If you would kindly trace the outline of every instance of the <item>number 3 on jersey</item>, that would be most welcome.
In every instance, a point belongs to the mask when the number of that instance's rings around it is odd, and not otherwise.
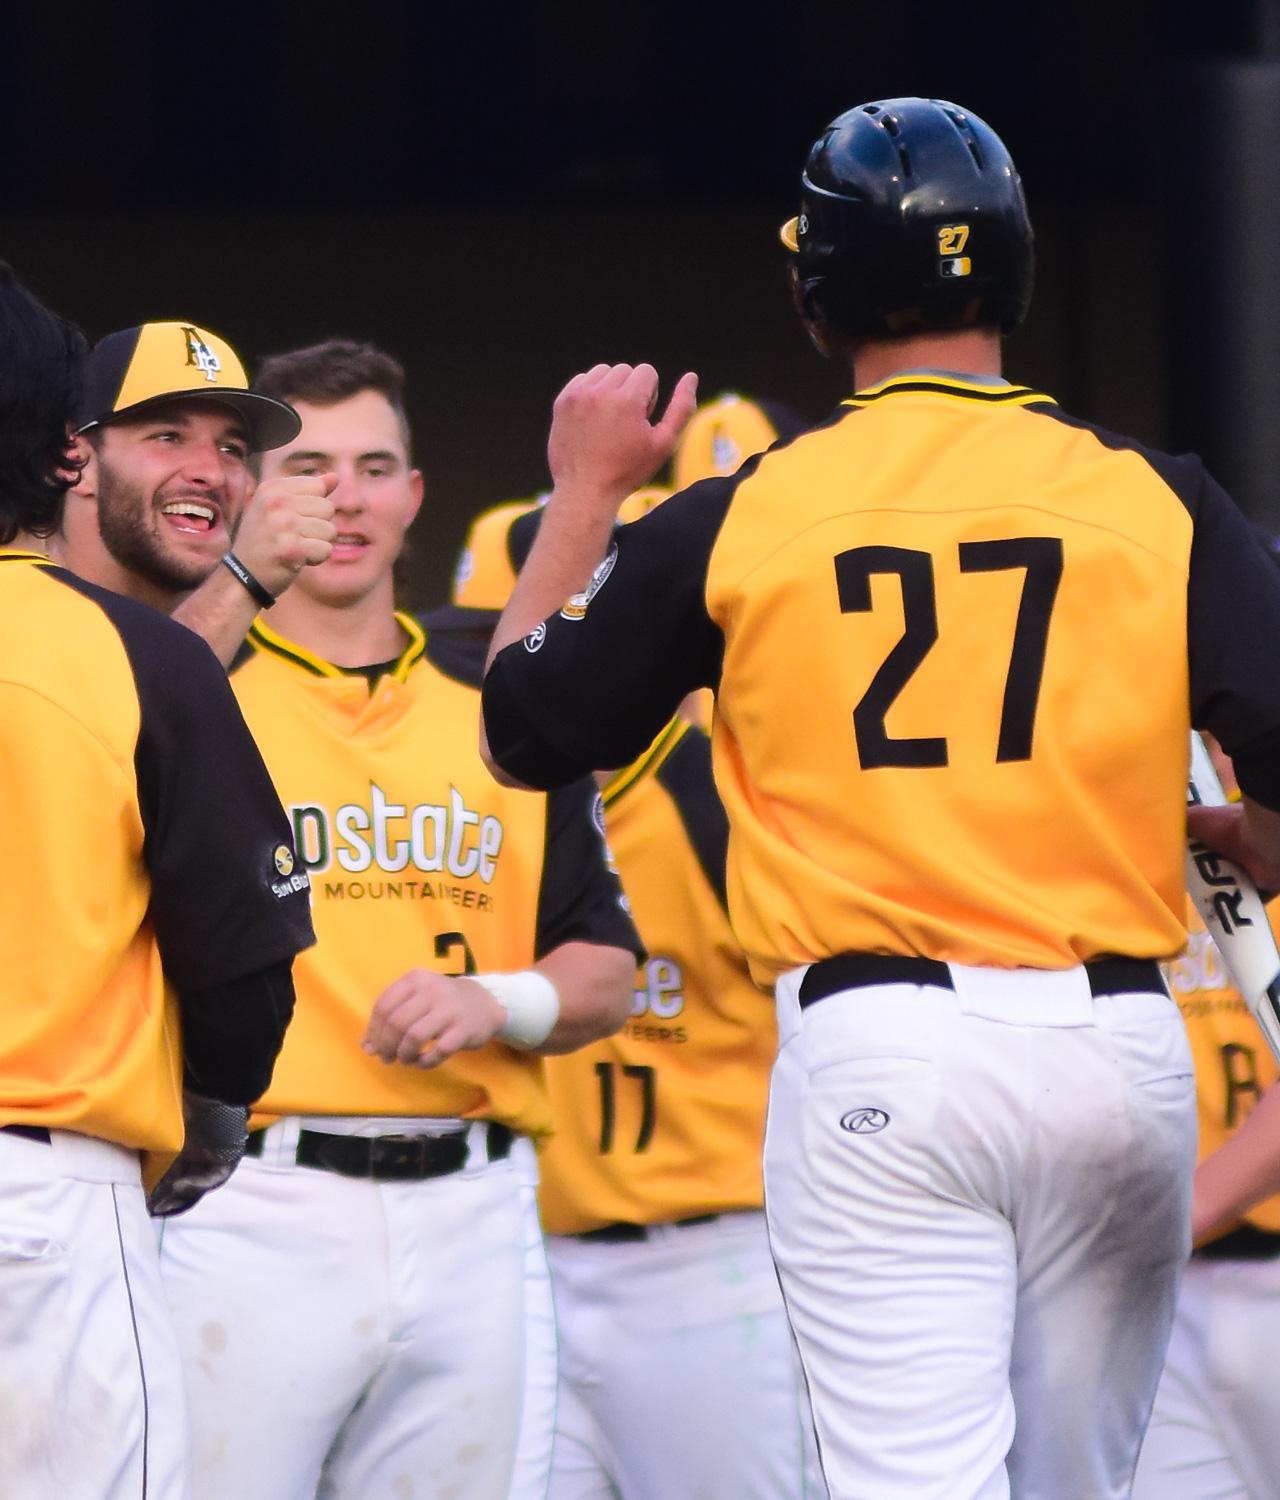
[[[941,736],[892,738],[885,729],[886,714],[939,637],[933,557],[928,552],[886,545],[869,545],[842,552],[833,559],[841,612],[862,613],[872,610],[870,579],[877,575],[896,575],[901,587],[904,633],[881,664],[853,712],[854,731],[861,767],[940,767],[948,764],[947,740]],[[1061,538],[1025,537],[958,544],[959,566],[963,575],[1022,569],[1025,577],[1012,641],[1003,701],[996,758],[997,762],[1029,760],[1051,616],[1064,566]]]

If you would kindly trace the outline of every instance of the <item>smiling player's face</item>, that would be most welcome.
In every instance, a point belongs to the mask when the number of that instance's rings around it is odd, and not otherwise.
[[[120,566],[162,589],[179,593],[194,588],[208,577],[230,545],[249,493],[248,438],[244,422],[232,408],[206,400],[178,400],[103,427],[97,449],[98,522],[103,543]]]

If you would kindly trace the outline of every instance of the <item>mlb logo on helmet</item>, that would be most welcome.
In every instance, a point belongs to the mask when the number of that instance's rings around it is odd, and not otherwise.
[[[941,226],[938,231],[939,275],[944,278],[968,277],[972,270],[970,258],[961,254],[968,242],[970,227],[966,224]]]

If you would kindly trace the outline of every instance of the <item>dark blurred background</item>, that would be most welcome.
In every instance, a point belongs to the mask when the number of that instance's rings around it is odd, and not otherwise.
[[[951,97],[989,120],[1018,159],[1040,239],[1039,285],[1029,324],[1009,342],[1008,373],[1049,390],[1070,409],[1163,446],[1198,449],[1253,515],[1280,524],[1280,0],[1077,0],[1069,6],[796,0],[768,9],[704,0],[625,6],[562,0],[460,5],[369,0],[340,21],[302,0],[224,0],[215,7],[129,0],[81,11],[29,3],[6,7],[0,53],[0,254],[92,336],[151,318],[193,320],[228,336],[248,359],[337,333],[373,338],[407,364],[416,445],[431,497],[415,550],[410,603],[439,601],[468,518],[479,507],[543,487],[545,429],[553,396],[568,375],[600,359],[652,360],[666,379],[697,368],[707,397],[727,388],[784,399],[818,419],[846,392],[841,372],[811,354],[790,310],[776,225],[793,212],[797,174],[808,145],[828,118],[860,100],[910,93]]]

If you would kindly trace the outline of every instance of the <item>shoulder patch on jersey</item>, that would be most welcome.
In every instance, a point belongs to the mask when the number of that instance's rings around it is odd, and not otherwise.
[[[310,877],[307,870],[297,868],[297,860],[292,849],[284,842],[274,846],[271,855],[273,874],[269,881],[271,891],[279,901],[310,888]]]
[[[616,564],[618,552],[617,545],[615,541],[606,556],[594,571],[587,589],[570,597],[560,611],[562,617],[568,620],[578,620],[584,617],[592,600],[608,579]]]

